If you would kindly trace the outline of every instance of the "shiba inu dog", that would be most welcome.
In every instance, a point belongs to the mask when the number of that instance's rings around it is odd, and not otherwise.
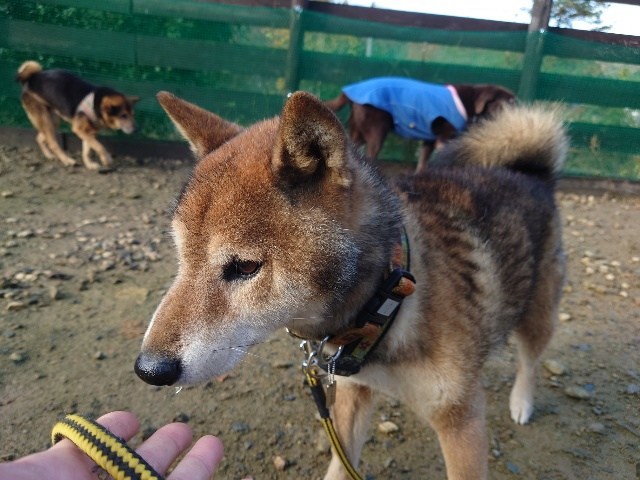
[[[70,123],[72,131],[82,140],[82,159],[86,168],[94,170],[100,168],[100,164],[91,158],[91,150],[96,152],[103,167],[111,167],[112,157],[96,138],[96,133],[102,129],[121,130],[128,134],[133,133],[136,128],[132,109],[139,98],[126,96],[108,87],[100,87],[93,85],[65,70],[43,70],[41,65],[34,61],[25,61],[18,70],[16,78],[22,85],[21,102],[29,119],[38,133],[36,139],[44,156],[49,159],[58,158],[66,167],[77,163],[60,146],[56,138],[56,131],[60,118]]]
[[[337,117],[319,100],[306,92],[293,93],[278,116],[245,129],[163,91],[157,96],[162,106],[188,141],[199,161],[175,205],[171,226],[178,256],[178,274],[151,319],[134,369],[143,380],[154,385],[195,384],[226,372],[239,362],[247,348],[285,326],[306,339],[356,338],[376,329],[388,301],[371,313],[361,314],[390,276],[390,266],[399,250],[411,254],[397,288],[409,286],[393,322],[351,376],[337,376],[337,392],[331,414],[349,459],[357,465],[377,391],[405,402],[437,431],[449,479],[486,478],[488,443],[485,425],[485,402],[479,373],[486,358],[514,331],[520,359],[509,403],[514,422],[526,424],[532,416],[536,366],[540,354],[551,337],[565,271],[560,219],[554,201],[554,184],[568,145],[558,115],[533,106],[507,108],[491,121],[479,123],[445,149],[440,167],[389,184],[352,147]],[[348,478],[335,454],[325,479]],[[401,246],[404,230],[411,251]]]

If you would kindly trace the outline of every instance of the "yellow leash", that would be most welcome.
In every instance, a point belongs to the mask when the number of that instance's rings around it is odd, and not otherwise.
[[[75,414],[66,415],[65,419],[55,424],[52,430],[52,443],[54,444],[66,437],[116,480],[163,480],[162,476],[155,472],[151,466],[122,440],[97,423]]]
[[[335,398],[335,375],[348,376],[359,372],[368,354],[376,347],[392,324],[399,310],[404,298],[414,293],[416,280],[409,271],[410,263],[409,238],[403,227],[399,243],[395,246],[390,262],[389,271],[376,293],[364,306],[356,317],[355,327],[334,335],[329,335],[320,341],[309,340],[289,329],[286,331],[292,336],[301,340],[300,348],[305,352],[305,359],[301,365],[316,405],[323,425],[334,451],[351,480],[363,480],[351,463],[342,446],[334,427],[327,404],[327,393],[332,404]],[[322,351],[327,343],[337,346],[337,350],[331,356],[325,356]],[[321,380],[326,379],[327,391]]]
[[[320,416],[322,424],[334,450],[335,453],[339,458],[343,466],[351,480],[363,480],[351,463],[346,454],[339,439],[326,404],[326,396],[323,385],[317,379],[317,377],[310,373],[308,369],[305,369],[305,375]]]

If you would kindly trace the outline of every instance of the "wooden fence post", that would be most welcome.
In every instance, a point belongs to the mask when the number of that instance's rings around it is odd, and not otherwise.
[[[543,58],[544,41],[549,22],[553,0],[534,0],[531,22],[529,26],[523,60],[522,71],[518,93],[519,98],[526,101],[530,101],[534,100],[536,96],[537,84]]]
[[[290,15],[289,30],[289,46],[287,58],[286,87],[288,93],[298,90],[300,81],[299,74],[299,67],[301,54],[303,46],[304,34],[304,30],[302,24],[302,16],[307,4],[307,0],[292,0]]]

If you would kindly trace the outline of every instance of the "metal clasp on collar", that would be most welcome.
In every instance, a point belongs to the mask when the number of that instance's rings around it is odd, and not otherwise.
[[[302,368],[305,373],[319,380],[333,374],[332,370],[334,369],[335,363],[340,356],[343,350],[343,346],[339,346],[337,350],[332,354],[325,354],[324,349],[331,336],[326,336],[320,341],[306,339],[302,339],[300,345],[300,349],[305,353],[305,357],[302,363]],[[296,338],[302,338],[287,329],[287,333]]]
[[[325,346],[330,337],[328,336],[319,342],[311,340],[303,340],[300,345],[300,349],[305,352],[306,356],[302,366],[304,372],[318,379],[320,379],[333,376],[335,369],[335,363],[340,356],[343,350],[343,346],[338,347],[335,353],[329,355],[324,353]],[[328,379],[333,384],[333,378]]]
[[[303,363],[303,369],[313,399],[316,404],[320,418],[333,448],[350,478],[354,480],[363,480],[350,462],[341,444],[332,421],[329,408],[335,399],[336,390],[333,378],[332,364],[335,368],[335,362],[341,354],[344,347],[340,346],[333,355],[324,355],[323,350],[330,337],[328,336],[319,342],[314,340],[304,339],[287,328],[287,333],[296,338],[301,339],[300,348],[305,354],[305,359]],[[326,371],[319,362],[319,359],[329,367]],[[330,385],[324,384],[328,378]]]

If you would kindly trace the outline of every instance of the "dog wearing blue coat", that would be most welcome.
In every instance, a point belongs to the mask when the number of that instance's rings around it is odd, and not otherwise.
[[[400,137],[422,141],[416,173],[426,170],[428,160],[435,148],[462,132],[468,124],[483,118],[493,116],[505,103],[515,103],[515,95],[509,90],[499,85],[485,84],[460,84],[444,85],[429,83],[402,77],[377,77],[343,87],[341,94],[336,98],[324,103],[331,109],[337,112],[348,104],[352,105],[348,124],[352,141],[358,145],[366,145],[366,156],[373,161],[376,160],[388,133],[393,130]]]

